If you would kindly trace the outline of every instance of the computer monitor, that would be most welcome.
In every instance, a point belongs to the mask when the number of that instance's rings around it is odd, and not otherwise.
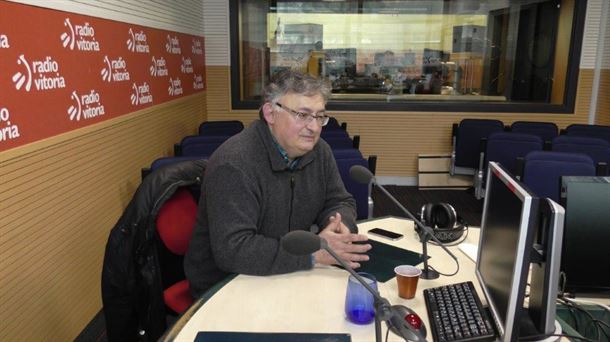
[[[565,212],[564,208],[549,198],[540,199],[538,222],[536,226],[536,235],[534,239],[533,252],[531,263],[531,269],[528,311],[534,331],[525,331],[522,325],[520,335],[528,335],[551,334],[555,331],[556,301],[559,285],[562,244],[564,228],[564,220]]]
[[[598,177],[568,176],[562,178],[561,201],[565,208],[565,229],[561,267],[565,277],[564,290],[576,295],[596,296],[605,297],[610,296],[610,205],[610,177]]]
[[[476,276],[482,289],[497,327],[500,340],[505,341],[512,341],[518,339],[520,323],[523,314],[523,304],[532,247],[537,219],[539,199],[524,187],[507,171],[498,164],[490,161],[488,170],[487,183],[476,268]]]

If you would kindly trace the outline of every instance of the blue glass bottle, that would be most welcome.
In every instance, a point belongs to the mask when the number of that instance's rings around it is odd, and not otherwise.
[[[350,275],[348,281],[345,304],[345,312],[348,320],[356,324],[366,324],[371,323],[374,319],[374,296],[356,279]],[[370,274],[362,272],[357,273],[375,290],[377,291],[377,283],[375,277]]]

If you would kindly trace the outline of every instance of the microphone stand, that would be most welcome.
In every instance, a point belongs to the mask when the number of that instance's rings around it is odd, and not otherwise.
[[[432,228],[425,225],[413,216],[409,210],[408,210],[393,196],[382,186],[376,182],[374,177],[373,181],[382,192],[396,204],[402,211],[408,215],[423,232],[421,237],[424,267],[420,276],[421,279],[435,279],[439,277],[439,273],[434,270],[429,268],[428,262],[427,241],[431,238],[448,254],[457,262],[457,257],[441,242],[437,239],[433,232]]]
[[[382,342],[381,321],[391,322],[392,318],[396,318],[398,315],[395,308],[391,306],[388,300],[380,296],[378,292],[374,289],[356,272],[348,265],[329,247],[327,242],[323,239],[320,239],[321,243],[321,248],[325,250],[347,271],[371,293],[374,297],[375,317],[375,330],[376,342]],[[417,341],[425,341],[426,338],[417,333],[416,337],[418,337]],[[408,338],[399,332],[399,336],[406,340],[415,340],[412,338]],[[402,321],[403,317],[397,317]]]

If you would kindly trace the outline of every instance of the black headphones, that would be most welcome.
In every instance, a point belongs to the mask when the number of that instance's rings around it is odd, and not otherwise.
[[[422,206],[420,213],[420,219],[423,224],[432,228],[437,239],[444,243],[450,243],[459,239],[463,234],[467,227],[462,218],[458,216],[455,209],[449,203],[429,203]],[[421,236],[421,231],[417,225],[415,227],[416,232]]]

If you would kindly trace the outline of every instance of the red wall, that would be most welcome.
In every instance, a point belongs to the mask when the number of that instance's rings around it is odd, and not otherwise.
[[[196,93],[205,90],[204,37],[145,27],[71,13],[0,1],[0,151],[6,150],[116,117],[144,108]]]

